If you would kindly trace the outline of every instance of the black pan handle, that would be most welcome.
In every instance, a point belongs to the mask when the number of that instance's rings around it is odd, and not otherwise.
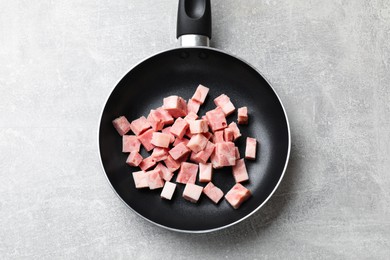
[[[211,9],[210,0],[179,0],[178,14],[177,23],[177,38],[188,35],[197,36],[206,36],[203,38],[207,38],[207,42],[211,37],[211,27],[212,23],[211,16]]]

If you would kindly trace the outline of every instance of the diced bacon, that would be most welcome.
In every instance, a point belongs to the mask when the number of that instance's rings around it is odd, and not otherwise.
[[[195,203],[198,201],[203,190],[203,187],[191,183],[187,183],[184,189],[183,196],[183,198],[193,203]]]
[[[232,170],[234,178],[237,183],[247,181],[249,178],[244,160],[245,159],[240,159],[236,161],[236,165],[232,167]]]
[[[208,139],[201,134],[195,134],[190,140],[187,145],[187,147],[193,151],[193,152],[197,153],[203,150],[206,146],[208,142]]]
[[[181,163],[184,162],[188,161],[189,157],[190,157],[191,151],[188,153],[187,153],[183,156],[177,160],[177,161]]]
[[[197,156],[197,153],[191,152],[190,158],[190,162],[191,161],[195,163],[199,163],[198,164],[201,162]]]
[[[171,135],[158,132],[154,132],[152,136],[152,138],[151,143],[157,147],[168,148],[170,143],[170,136]]]
[[[219,131],[214,132],[213,139],[213,141],[216,145],[216,143],[220,143],[224,142],[224,132],[223,130],[219,130]]]
[[[209,132],[204,132],[206,133],[202,133],[209,141],[210,139],[213,135],[213,134]]]
[[[224,139],[226,142],[230,142],[234,140],[234,134],[233,130],[229,128],[225,128],[224,131]]]
[[[231,114],[235,111],[235,108],[233,104],[228,96],[224,94],[223,94],[214,99],[214,101],[215,105],[221,107],[225,115],[227,116]]]
[[[201,103],[198,102],[198,101],[191,99],[189,99],[187,105],[187,112],[192,112],[196,114],[197,113],[198,113]]]
[[[203,104],[210,89],[202,85],[199,85],[196,90],[192,98],[194,100],[198,101],[199,103]]]
[[[240,153],[238,147],[235,147],[235,150],[236,160],[240,159]]]
[[[169,153],[175,161],[176,160],[177,160],[188,154],[190,151],[190,149],[183,143],[181,143],[171,149],[169,152]]]
[[[171,200],[177,185],[174,183],[167,181],[166,181],[160,196],[164,199]]]
[[[143,158],[137,151],[134,151],[130,153],[126,161],[127,164],[134,167],[140,166],[138,165],[142,162]]]
[[[140,150],[140,146],[141,144],[138,139],[135,135],[123,135],[122,140],[122,152],[130,152],[135,151],[139,152]]]
[[[161,172],[159,169],[155,169],[148,172],[149,174],[149,189],[153,190],[156,189],[161,188],[164,186],[164,182],[160,175],[160,171]]]
[[[195,183],[198,170],[198,165],[196,164],[186,162],[182,162],[181,165],[180,170],[177,176],[176,181],[176,182],[185,184],[188,183]]]
[[[216,109],[206,112],[206,116],[209,124],[213,132],[223,129],[227,127],[227,124],[224,112],[223,113],[222,108],[218,107]]]
[[[217,143],[215,149],[215,153],[218,163],[219,166],[232,166],[236,164],[235,146],[234,143],[230,142],[224,142],[222,143]]]
[[[138,172],[133,172],[132,174],[135,185],[135,186],[137,189],[144,188],[148,188],[149,186],[149,173],[148,173],[144,171],[136,171]]]
[[[137,119],[132,121],[130,126],[133,133],[137,135],[138,136],[144,132],[148,129],[152,127],[151,126],[147,119],[143,116]]]
[[[215,146],[212,142],[208,141],[205,148],[201,151],[197,153],[194,153],[193,158],[192,156],[193,161],[197,162],[206,163],[207,161],[210,157],[213,152],[214,152]]]
[[[203,192],[207,197],[208,197],[216,204],[220,201],[224,194],[223,194],[222,190],[217,187],[211,182],[210,182],[204,187]]]
[[[154,131],[153,129],[150,129],[148,130],[142,134],[136,137],[138,138],[138,139],[147,151],[149,151],[153,149],[155,147],[151,142]]]
[[[173,146],[177,146],[178,144],[183,142],[186,146],[187,143],[188,145],[189,139],[185,138],[179,139],[181,138],[176,138],[173,144]]]
[[[155,110],[152,109],[149,114],[147,118],[148,121],[152,127],[153,130],[156,131],[162,130],[163,126],[164,128],[164,123],[160,113],[159,113]]]
[[[169,111],[167,111],[161,107],[160,107],[156,109],[156,113],[157,112],[160,119],[161,119],[165,126],[170,125],[174,123],[174,118],[167,112]]]
[[[183,117],[185,118],[183,119],[187,121],[187,123],[191,123],[189,122],[197,119],[198,119],[198,115],[196,113],[189,111],[187,115],[188,116]]]
[[[125,116],[121,116],[112,121],[114,127],[121,136],[122,136],[128,132],[131,128],[131,126],[129,122],[128,121]]]
[[[158,163],[156,167],[155,168],[155,169],[160,170],[160,174],[161,178],[165,180],[166,181],[170,181],[172,179],[173,175],[173,173],[166,167],[161,163]]]
[[[225,196],[225,198],[231,205],[234,209],[238,209],[242,203],[248,199],[251,195],[251,194],[250,190],[249,190],[239,183],[236,183],[227,193]]]
[[[166,160],[164,160],[164,162],[166,166],[169,170],[169,171],[174,172],[180,168],[181,164],[181,163],[175,160],[174,160],[169,154]]]
[[[242,108],[238,108],[238,120],[237,118],[238,124],[248,124],[248,112],[247,107],[240,107]]]
[[[199,182],[210,182],[212,178],[213,168],[211,163],[199,163]]]
[[[254,160],[256,157],[256,150],[257,142],[255,138],[247,137],[246,141],[245,158],[247,159]]]
[[[169,150],[168,148],[155,147],[157,148],[154,148],[152,153],[151,155],[156,161],[157,162],[162,161],[167,159]]]
[[[185,120],[181,118],[177,118],[173,125],[172,126],[170,130],[171,133],[175,136],[181,139],[182,139],[186,132],[189,126],[186,120]]]
[[[163,109],[167,110],[171,116],[175,118],[187,116],[187,107],[186,103],[184,99],[178,96],[173,95],[163,99]]]
[[[229,124],[228,127],[230,129],[233,131],[234,139],[234,141],[238,139],[240,136],[241,138],[241,133],[236,123],[234,122],[233,122]]]
[[[144,171],[145,171],[151,168],[156,165],[157,162],[153,156],[150,156],[146,158],[142,160],[142,161],[139,165],[140,168]]]
[[[219,161],[217,157],[215,152],[211,154],[210,159],[210,160],[212,164],[214,169],[219,169],[223,167],[224,166],[219,165]]]
[[[174,143],[175,139],[175,136],[170,132],[171,126],[167,127],[163,129],[162,128],[162,133],[167,134],[171,135],[170,136],[170,143]]]
[[[201,119],[199,120],[190,121],[189,126],[189,127],[191,134],[195,134],[204,133],[208,132],[208,125],[206,121]]]

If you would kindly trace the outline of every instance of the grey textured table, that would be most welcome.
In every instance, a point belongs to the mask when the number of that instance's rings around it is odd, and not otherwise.
[[[231,228],[211,234],[197,235],[175,233],[154,226],[138,217],[121,202],[110,188],[100,165],[97,144],[97,130],[102,106],[116,83],[138,61],[156,52],[176,46],[175,31],[177,1],[153,1],[108,0],[90,1],[14,1],[0,2],[0,193],[0,258],[53,259],[101,259],[208,259],[212,258],[245,259],[347,259],[389,259],[390,255],[390,44],[390,6],[388,1],[329,1],[213,0],[213,45],[244,58],[265,74],[281,97],[288,112],[292,133],[292,150],[290,163],[282,184],[266,206],[249,219]]]

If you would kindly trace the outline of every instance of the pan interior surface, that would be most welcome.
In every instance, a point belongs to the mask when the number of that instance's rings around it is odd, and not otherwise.
[[[208,48],[179,48],[160,53],[138,64],[120,81],[111,94],[103,110],[99,132],[99,146],[102,163],[111,185],[126,204],[143,217],[159,225],[172,229],[191,232],[197,232],[213,230],[232,224],[252,213],[269,197],[281,178],[288,159],[289,145],[289,137],[288,122],[281,103],[273,90],[260,74],[245,62],[222,52]],[[187,100],[191,98],[198,84],[206,85],[210,90],[208,97],[200,109],[198,115],[204,115],[206,111],[216,108],[212,100],[221,94],[227,94],[236,108],[248,106],[249,124],[245,126],[239,126],[242,136],[236,142],[242,158],[245,153],[245,137],[252,137],[258,139],[257,158],[253,161],[245,160],[250,180],[242,184],[252,191],[252,197],[237,210],[233,209],[224,198],[217,206],[203,194],[197,204],[190,203],[182,198],[184,184],[178,184],[172,200],[168,201],[160,198],[161,190],[135,189],[131,172],[140,170],[124,164],[128,154],[122,153],[122,139],[112,125],[112,120],[123,115],[130,121],[149,114],[149,110],[162,106],[163,98],[172,95],[178,95]],[[213,183],[226,193],[235,183],[230,167],[214,170]],[[228,123],[233,121],[237,122],[237,112],[227,118]],[[141,154],[145,157],[149,154],[143,150]]]

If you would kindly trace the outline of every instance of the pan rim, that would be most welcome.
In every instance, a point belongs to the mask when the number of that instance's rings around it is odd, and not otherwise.
[[[216,48],[204,46],[198,46],[194,47],[184,47],[172,48],[158,52],[147,57],[143,59],[130,68],[124,76],[120,79],[112,90],[111,90],[102,107],[99,119],[98,131],[97,132],[97,144],[98,148],[100,165],[105,177],[111,188],[119,199],[132,211],[137,215],[148,222],[165,229],[181,233],[198,234],[210,233],[224,229],[235,225],[243,221],[253,215],[265,205],[275,192],[279,186],[284,176],[289,162],[291,147],[291,135],[290,126],[287,113],[285,108],[279,96],[266,77],[255,67],[248,62],[241,58],[237,56]],[[288,136],[288,146],[286,160],[283,169],[282,173],[277,183],[271,192],[263,202],[256,208],[251,212],[238,220],[226,225],[210,229],[196,230],[179,229],[166,226],[153,221],[142,215],[135,210],[123,200],[111,183],[105,170],[102,159],[100,147],[100,131],[103,114],[108,101],[114,91],[118,85],[123,79],[129,73],[142,63],[154,57],[169,51],[179,50],[182,49],[205,49],[215,51],[232,57],[237,59],[245,64],[251,68],[259,74],[267,83],[270,87],[273,92],[276,96],[283,110],[287,126]]]

